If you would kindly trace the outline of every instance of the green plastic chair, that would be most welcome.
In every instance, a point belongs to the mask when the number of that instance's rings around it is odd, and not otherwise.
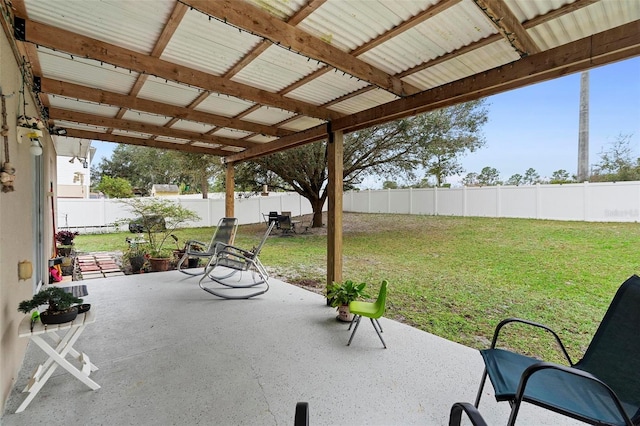
[[[590,424],[630,426],[640,425],[640,336],[638,326],[640,322],[640,277],[633,275],[620,286],[582,359],[576,363],[572,362],[558,335],[549,328],[541,324],[515,318],[505,319],[497,325],[490,349],[480,350],[485,363],[485,368],[475,403],[478,408],[487,375],[491,381],[497,401],[510,401],[512,409],[507,425],[514,425],[522,402],[528,402]],[[511,323],[519,323],[543,329],[552,334],[565,356],[569,366],[555,364],[496,347],[501,327]]]
[[[347,346],[349,346],[359,326],[361,318],[365,317],[369,318],[385,349],[387,348],[385,343],[381,335],[383,331],[378,321],[379,318],[384,314],[388,283],[387,280],[383,280],[380,289],[376,302],[351,301],[349,305],[349,310],[354,316],[350,324],[349,331],[355,322],[355,326],[348,342]]]

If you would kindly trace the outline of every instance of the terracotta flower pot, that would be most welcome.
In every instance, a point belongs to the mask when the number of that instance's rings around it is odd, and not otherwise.
[[[155,272],[159,272],[166,271],[169,269],[170,258],[150,258],[149,261],[151,269],[151,271]]]

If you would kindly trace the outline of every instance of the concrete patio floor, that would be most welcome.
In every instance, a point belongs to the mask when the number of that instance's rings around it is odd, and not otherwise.
[[[473,402],[483,367],[479,353],[475,350],[385,318],[380,319],[388,349],[384,349],[370,323],[363,321],[351,346],[345,346],[349,336],[348,325],[337,321],[335,310],[326,306],[324,297],[272,278],[268,293],[249,300],[221,300],[199,289],[196,278],[172,271],[92,280],[86,282],[89,294],[85,299],[97,316],[96,323],[90,324],[74,347],[87,354],[99,369],[90,376],[102,387],[94,392],[60,367],[23,413],[13,414],[26,395],[21,393],[35,367],[46,359],[45,353],[31,342],[17,381],[8,400],[0,423],[5,426],[37,424],[43,421],[53,425],[292,425],[296,401],[310,402],[310,425],[446,425],[451,405],[457,401]],[[520,425],[555,425],[578,424],[573,420],[524,404],[519,415]],[[509,408],[507,403],[496,403],[488,383],[479,409],[489,424],[506,424]]]

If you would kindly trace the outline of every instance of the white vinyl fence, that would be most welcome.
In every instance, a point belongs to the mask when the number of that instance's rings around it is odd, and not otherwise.
[[[57,206],[57,229],[68,229],[77,230],[84,233],[114,231],[114,222],[135,217],[127,207],[116,199],[58,199]],[[313,213],[309,201],[295,193],[272,193],[267,197],[257,196],[246,198],[240,196],[235,199],[235,215],[238,219],[240,224],[258,223],[263,221],[263,215],[271,211],[291,211],[293,217]],[[188,197],[170,197],[181,205],[196,212],[200,217],[199,221],[185,223],[184,227],[200,227],[215,226],[225,213],[225,199],[220,197],[207,199]]]
[[[343,207],[344,211],[373,213],[390,213],[436,215],[524,218],[609,222],[640,222],[640,181],[609,183],[551,184],[528,186],[506,186],[443,188],[350,191],[344,194]]]
[[[612,222],[640,222],[640,182],[631,182],[566,184],[555,185],[470,187],[352,191],[344,193],[344,212],[389,213],[435,215],[495,217]],[[62,229],[76,229],[84,233],[114,230],[113,223],[118,220],[132,217],[126,206],[113,199],[58,199],[57,228]],[[235,198],[235,214],[241,224],[259,223],[269,211],[291,211],[293,216],[313,213],[309,201],[295,193],[273,193],[266,197]],[[197,198],[176,197],[180,204],[194,211],[202,218],[198,221],[184,225],[191,227],[215,226],[220,218],[224,216],[225,202],[223,198],[205,200]]]

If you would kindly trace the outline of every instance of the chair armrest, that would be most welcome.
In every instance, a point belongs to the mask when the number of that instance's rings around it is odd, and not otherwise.
[[[200,245],[204,247],[206,247],[206,243],[196,240],[189,240],[185,242],[185,246],[189,247],[192,245]]]
[[[462,415],[463,410],[470,419],[473,426],[488,426],[484,419],[479,412],[476,407],[469,403],[463,402],[458,402],[453,404],[450,413],[449,426],[457,426],[461,425]]]
[[[491,345],[492,350],[496,346],[500,331],[506,325],[512,323],[519,323],[535,327],[540,328],[552,334],[567,360],[572,367],[574,365],[565,347],[557,333],[547,326],[542,324],[527,320],[518,318],[508,318],[501,321],[496,327],[493,337]]]
[[[633,426],[633,423],[626,412],[621,402],[613,390],[605,383],[590,373],[576,368],[548,362],[539,362],[530,366],[523,372],[516,392],[511,414],[508,424],[514,424],[520,405],[523,400],[527,384],[530,378],[535,374],[543,370],[555,370],[565,374],[580,377],[586,380],[592,381],[606,390],[619,413],[627,425]]]
[[[185,254],[196,255],[200,254],[201,255],[206,255],[210,252],[207,251],[207,247],[206,243],[196,240],[189,240],[185,242]],[[195,250],[194,247],[197,246],[201,246],[201,249]]]
[[[255,255],[252,251],[245,250],[238,247],[233,246],[222,243],[216,243],[216,252],[218,256],[223,255],[233,256],[239,258],[253,259]]]

